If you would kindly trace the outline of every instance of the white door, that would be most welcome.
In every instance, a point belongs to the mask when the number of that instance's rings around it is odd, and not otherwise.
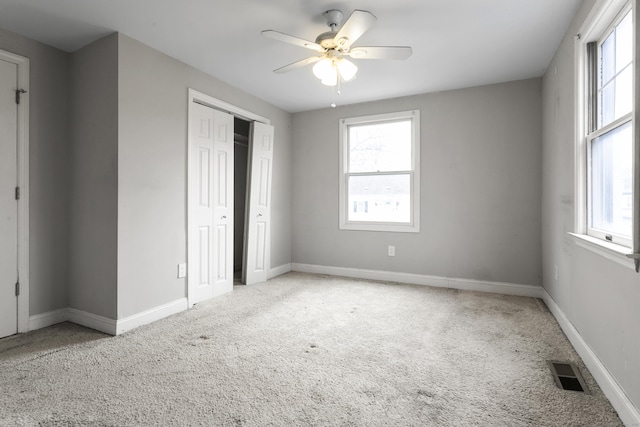
[[[270,264],[271,186],[274,137],[274,127],[258,122],[252,122],[251,134],[249,169],[250,173],[248,196],[246,225],[243,270],[243,283],[252,284],[267,281]]]
[[[189,113],[190,167],[189,199],[188,298],[191,305],[233,289],[233,140],[233,116],[216,111],[209,107],[193,102]]]
[[[17,255],[17,201],[15,197],[15,189],[17,185],[17,105],[15,101],[15,93],[17,86],[17,65],[0,59],[0,338],[18,333],[17,322],[18,318],[16,288],[18,266]]]
[[[214,280],[213,297],[233,290],[233,281],[234,227],[233,223],[234,215],[234,116],[213,109],[214,115],[214,126],[215,130],[214,141],[213,197],[214,201],[213,211],[214,239]]]

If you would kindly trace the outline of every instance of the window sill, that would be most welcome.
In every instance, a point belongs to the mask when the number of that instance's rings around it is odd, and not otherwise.
[[[389,232],[412,233],[420,233],[420,228],[416,225],[402,225],[380,224],[352,223],[342,223],[339,228],[342,230],[369,231],[380,232]]]
[[[634,260],[627,257],[632,251],[630,248],[598,239],[584,234],[568,233],[570,235],[574,238],[577,245],[601,256],[609,260],[617,263],[621,265],[635,270]]]

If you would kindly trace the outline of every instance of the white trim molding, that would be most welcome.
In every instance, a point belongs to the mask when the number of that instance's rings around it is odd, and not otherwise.
[[[567,233],[574,238],[576,245],[599,255],[609,260],[631,269],[635,269],[634,261],[626,255],[632,253],[631,249],[614,243],[607,242],[597,238],[583,234],[571,233]]]
[[[43,328],[67,321],[69,318],[69,308],[64,308],[30,316],[29,321],[29,330],[35,330]]]
[[[605,366],[576,329],[550,295],[543,289],[543,300],[567,337],[606,396],[609,400],[623,422],[627,426],[640,426],[640,412],[626,395],[623,389],[609,372]]]
[[[143,325],[148,324],[188,309],[187,297],[184,297],[166,304],[153,308],[119,320],[115,320],[69,307],[55,310],[31,316],[29,320],[29,330],[34,330],[43,328],[67,321],[112,335],[118,335]]]
[[[116,320],[108,318],[84,311],[78,310],[74,308],[68,308],[68,317],[66,320],[107,334],[116,335],[116,328],[117,324]]]
[[[289,263],[288,264],[284,264],[280,266],[271,268],[268,274],[268,279],[272,279],[273,278],[289,272],[292,271],[292,265],[293,264]]]
[[[436,287],[475,291],[538,298],[542,298],[543,292],[543,288],[539,286],[517,284],[500,282],[483,281],[468,279],[452,278],[385,271],[335,267],[308,264],[292,263],[292,271],[330,275],[372,280],[387,281]]]
[[[272,123],[269,119],[251,112],[235,106],[226,102],[203,93],[189,87],[188,92],[188,99],[189,105],[193,102],[199,103],[230,114],[248,121],[255,121],[267,124]]]
[[[119,335],[126,332],[143,325],[148,324],[188,309],[188,302],[186,297],[168,303],[119,320],[116,322],[115,335]]]

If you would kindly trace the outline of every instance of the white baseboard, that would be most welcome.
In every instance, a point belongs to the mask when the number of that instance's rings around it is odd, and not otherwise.
[[[280,275],[285,274],[291,271],[292,271],[292,265],[293,264],[289,263],[277,267],[271,268],[268,274],[268,279],[271,279]]]
[[[68,308],[68,321],[112,335],[116,335],[116,320],[111,319],[91,313],[72,308]]]
[[[35,315],[29,317],[29,324],[28,329],[29,331],[43,328],[67,321],[69,317],[69,308],[64,308]]]
[[[538,298],[542,298],[543,292],[543,287],[499,282],[482,281],[469,279],[451,278],[385,271],[323,266],[297,263],[292,263],[290,268],[294,271],[321,274],[373,280],[390,281],[395,282],[429,286],[503,294]]]
[[[181,298],[171,302],[119,320],[117,322],[115,330],[115,335],[118,335],[135,328],[161,319],[188,309],[188,302],[187,298]]]
[[[188,309],[187,297],[181,299],[159,306],[120,320],[115,320],[72,308],[65,308],[31,316],[29,319],[29,330],[34,330],[39,329],[63,322],[68,321],[112,335],[118,335],[142,325],[147,324]]]
[[[543,289],[543,300],[559,324],[573,346],[582,359],[594,378],[617,412],[625,426],[640,426],[640,412],[627,396],[622,388],[582,337],[550,295]]]

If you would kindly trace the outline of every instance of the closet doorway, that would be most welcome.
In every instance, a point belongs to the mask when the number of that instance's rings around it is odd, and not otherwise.
[[[274,129],[269,120],[191,89],[189,89],[187,174],[188,178],[187,217],[187,293],[190,307],[199,302],[233,290],[234,278],[238,276],[240,283],[251,284],[267,281],[270,266],[271,182],[274,140]],[[233,272],[241,270],[241,275]]]
[[[245,223],[246,216],[247,182],[249,154],[249,146],[250,122],[234,116],[234,241],[233,270],[234,284],[242,284],[242,271],[244,259]]]

